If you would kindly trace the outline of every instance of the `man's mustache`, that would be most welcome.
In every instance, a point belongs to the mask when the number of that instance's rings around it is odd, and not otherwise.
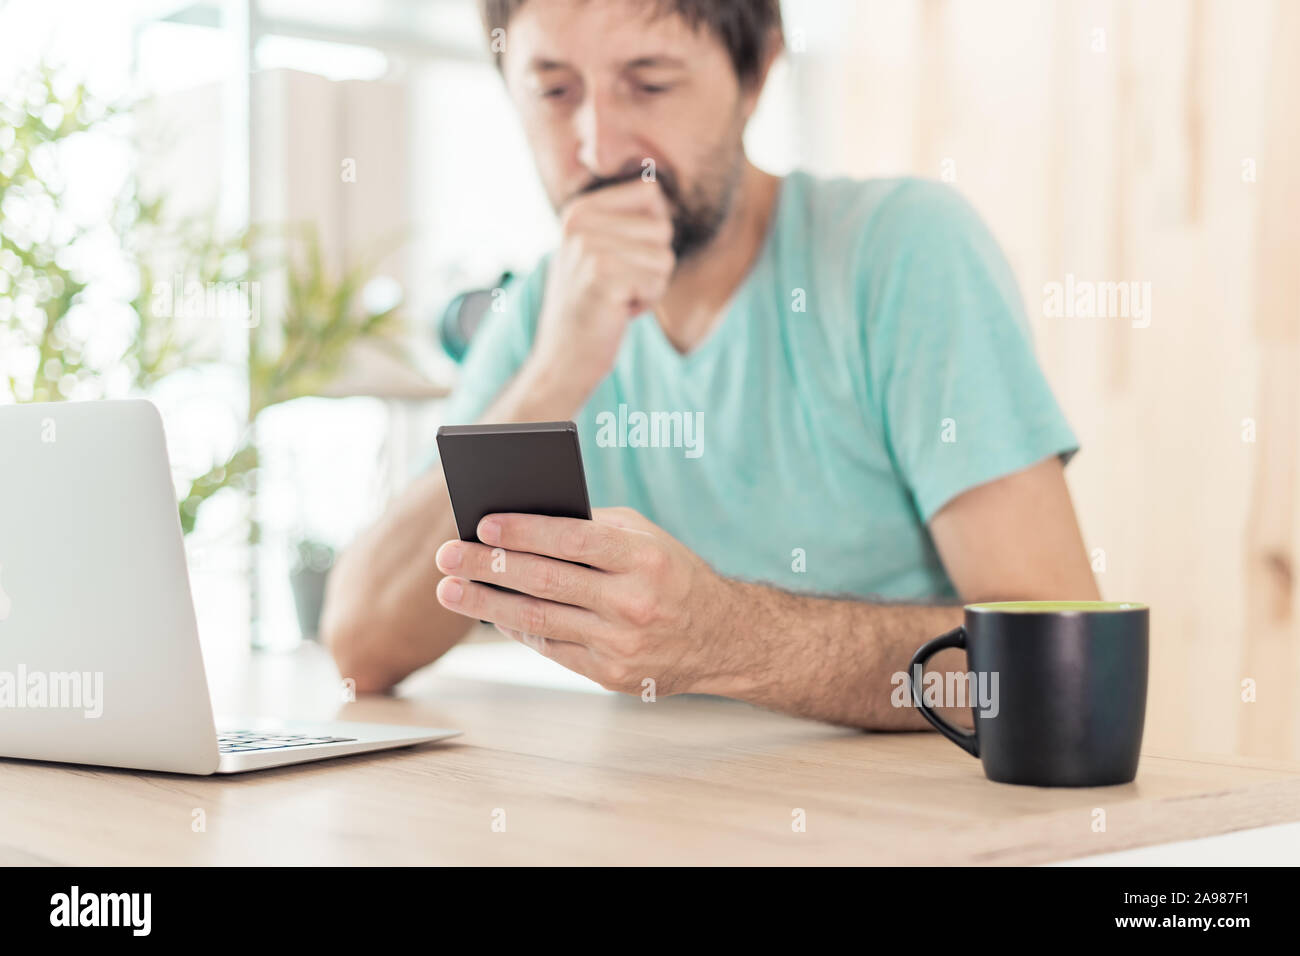
[[[577,192],[577,196],[587,195],[602,189],[642,179],[644,169],[638,164],[610,177],[594,177]],[[652,181],[658,182],[667,199],[676,206],[680,200],[675,175],[667,168],[655,168]]]

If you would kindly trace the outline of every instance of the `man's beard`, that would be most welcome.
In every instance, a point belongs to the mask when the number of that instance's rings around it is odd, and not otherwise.
[[[739,144],[727,142],[719,146],[704,164],[703,171],[688,195],[684,195],[680,182],[674,170],[658,163],[653,167],[653,179],[658,182],[669,205],[673,232],[671,247],[678,265],[707,248],[713,241],[729,215],[742,168],[743,153]],[[634,161],[613,177],[595,177],[576,194],[583,195],[610,186],[642,178],[650,179],[649,168]]]

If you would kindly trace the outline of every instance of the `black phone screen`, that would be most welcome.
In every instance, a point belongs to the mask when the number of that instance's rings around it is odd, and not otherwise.
[[[521,513],[585,519],[592,519],[577,429],[572,421],[440,427],[437,433],[438,448],[460,539],[478,542],[476,530],[481,519],[491,513]]]

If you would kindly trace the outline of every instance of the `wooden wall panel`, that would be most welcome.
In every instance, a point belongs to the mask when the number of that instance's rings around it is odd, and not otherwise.
[[[1104,549],[1103,595],[1147,601],[1153,608],[1153,657],[1149,741],[1264,756],[1300,758],[1300,262],[1300,2],[1285,0],[992,0],[870,0],[858,4],[840,44],[792,64],[804,98],[826,104],[835,134],[817,138],[811,124],[828,122],[826,114],[805,116],[814,169],[856,175],[916,174],[940,179],[945,168],[992,225],[1019,276],[1041,360],[1084,447],[1068,473],[1088,547]],[[1150,282],[1153,314],[1148,328],[1124,319],[1053,319],[1042,316],[1043,286],[1070,273],[1083,280]],[[1256,702],[1241,700],[1245,678],[1256,680]],[[1254,420],[1255,441],[1243,439],[1244,419]]]

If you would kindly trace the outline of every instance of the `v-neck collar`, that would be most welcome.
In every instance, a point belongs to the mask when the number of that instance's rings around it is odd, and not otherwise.
[[[789,192],[788,185],[791,175],[782,176],[777,186],[777,194],[764,238],[758,252],[745,275],[723,307],[713,326],[703,339],[687,352],[681,353],[667,337],[653,312],[645,312],[636,320],[650,323],[649,336],[668,361],[686,367],[697,363],[718,349],[727,337],[727,330],[739,320],[736,315],[745,311],[740,306],[744,298],[751,294],[754,277],[762,273],[774,254],[778,231],[783,220]]]

